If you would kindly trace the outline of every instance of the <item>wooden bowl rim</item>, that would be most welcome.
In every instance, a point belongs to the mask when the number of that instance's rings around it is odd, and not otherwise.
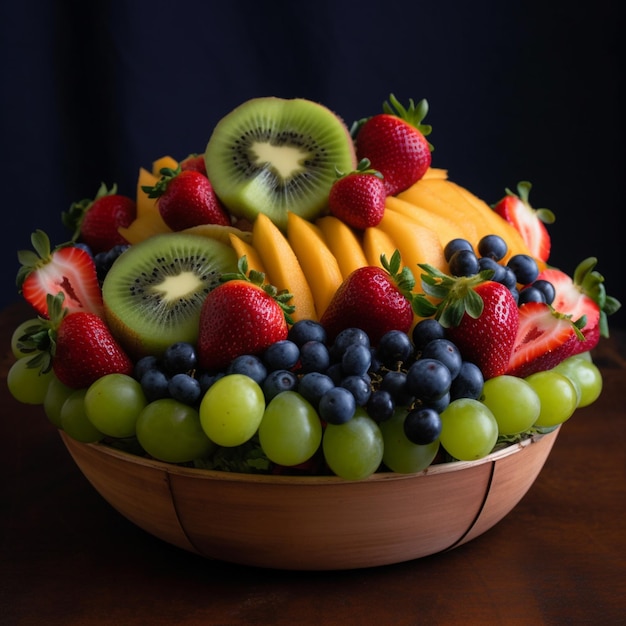
[[[132,454],[101,443],[82,443],[72,439],[70,445],[86,446],[95,452],[121,461],[138,465],[170,474],[212,481],[223,481],[264,484],[266,483],[298,485],[345,484],[407,480],[422,476],[442,474],[458,471],[488,463],[493,463],[503,458],[516,454],[544,437],[556,434],[561,426],[545,434],[537,434],[499,449],[480,459],[472,461],[457,461],[434,464],[419,472],[406,474],[391,472],[377,472],[365,479],[358,481],[347,480],[337,476],[305,476],[241,473],[181,466]],[[70,437],[59,430],[62,439],[67,443]]]

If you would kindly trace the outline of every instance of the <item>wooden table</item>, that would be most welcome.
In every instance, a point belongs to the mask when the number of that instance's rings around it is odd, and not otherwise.
[[[290,572],[259,570],[202,559],[153,538],[124,519],[92,489],[72,461],[41,409],[16,403],[3,385],[0,391],[2,451],[0,481],[0,625],[161,625],[214,624],[225,625],[375,624],[381,626],[419,624],[603,624],[626,624],[626,414],[623,397],[626,392],[626,333],[614,331],[611,340],[603,341],[594,356],[604,375],[604,393],[594,405],[578,411],[564,427],[537,482],[513,512],[484,535],[451,552],[397,565],[356,571],[322,572]],[[12,330],[29,312],[21,303],[4,310],[0,318],[3,379],[13,360],[7,347]]]

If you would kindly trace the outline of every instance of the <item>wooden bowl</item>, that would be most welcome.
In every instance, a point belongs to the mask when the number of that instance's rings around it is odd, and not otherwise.
[[[479,461],[438,464],[418,474],[378,473],[363,481],[354,482],[335,477],[302,477],[241,474],[186,468],[141,458],[100,444],[82,444],[61,433],[62,439],[79,468],[101,496],[130,521],[164,541],[205,557],[245,565],[293,570],[332,570],[372,567],[420,558],[460,546],[490,529],[516,506],[538,476],[558,435],[558,429],[549,434],[528,439],[495,452]]]

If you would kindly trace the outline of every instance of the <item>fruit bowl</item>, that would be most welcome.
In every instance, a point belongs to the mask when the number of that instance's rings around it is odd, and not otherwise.
[[[203,557],[250,566],[290,570],[338,570],[381,566],[420,558],[459,547],[490,529],[512,510],[531,487],[540,472],[558,435],[558,428],[547,434],[535,436],[501,449],[477,461],[436,464],[417,474],[377,473],[362,481],[348,481],[335,476],[278,476],[231,473],[188,468],[138,457],[101,444],[82,444],[61,433],[62,440],[82,473],[105,500],[130,521],[157,538]]]

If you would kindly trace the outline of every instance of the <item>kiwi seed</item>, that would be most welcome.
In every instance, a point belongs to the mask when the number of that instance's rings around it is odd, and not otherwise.
[[[205,152],[205,160],[208,176],[218,197],[234,215],[253,221],[258,213],[265,213],[282,230],[286,230],[288,210],[308,220],[313,220],[325,210],[330,186],[337,177],[337,169],[343,172],[352,171],[356,166],[354,147],[348,128],[337,115],[322,105],[306,99],[287,99],[266,97],[250,99],[229,113],[215,126]]]
[[[106,319],[112,333],[131,356],[137,358],[147,354],[160,355],[166,347],[178,341],[197,342],[200,310],[206,295],[218,284],[222,273],[237,271],[237,255],[232,247],[213,238],[183,233],[168,233],[154,236],[130,247],[114,263],[104,280],[102,288]]]

